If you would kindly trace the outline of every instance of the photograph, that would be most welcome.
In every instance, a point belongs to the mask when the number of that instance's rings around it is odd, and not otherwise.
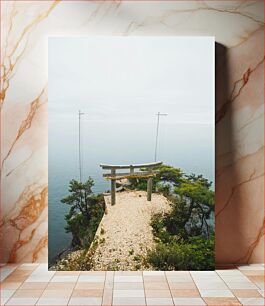
[[[54,270],[91,270],[95,271],[138,270],[214,270],[214,62],[214,37],[208,37],[67,37],[50,37],[49,42],[49,82],[48,86],[49,98],[49,202],[49,269]]]

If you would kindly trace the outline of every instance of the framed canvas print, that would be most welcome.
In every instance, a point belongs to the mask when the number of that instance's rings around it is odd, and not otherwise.
[[[214,37],[114,37],[49,37],[49,229],[49,270],[83,270],[102,271],[125,270],[214,270],[214,179],[214,47]]]

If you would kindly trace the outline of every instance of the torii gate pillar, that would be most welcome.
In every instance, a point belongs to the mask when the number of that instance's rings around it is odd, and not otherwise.
[[[152,178],[148,178],[147,183],[147,201],[151,201],[152,193]]]
[[[116,181],[117,180],[113,179],[111,181],[111,205],[115,205],[116,201]],[[114,177],[116,173],[115,169],[111,169],[111,176],[113,176]]]

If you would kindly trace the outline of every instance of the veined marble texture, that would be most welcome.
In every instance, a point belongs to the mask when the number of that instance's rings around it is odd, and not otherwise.
[[[1,133],[1,179],[2,183],[1,202],[1,262],[47,262],[47,194],[48,190],[47,173],[47,133],[48,122],[47,107],[47,61],[48,55],[47,40],[49,36],[118,35],[215,36],[216,40],[216,216],[216,262],[221,263],[246,263],[263,262],[264,221],[263,190],[264,175],[263,154],[264,148],[263,125],[264,115],[263,102],[264,56],[263,34],[264,28],[263,1],[247,1],[240,1],[51,1],[1,1]]]

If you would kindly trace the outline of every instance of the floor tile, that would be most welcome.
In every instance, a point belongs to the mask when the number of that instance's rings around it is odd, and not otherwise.
[[[103,289],[104,287],[104,283],[100,283],[86,282],[79,282],[81,283],[76,283],[75,288],[76,289],[87,289],[85,290],[94,289]]]
[[[40,264],[39,265],[39,269],[42,269],[47,271],[48,269],[48,263],[42,263]]]
[[[0,271],[0,281],[2,281],[8,277],[17,267],[17,265],[15,265],[10,267],[6,266],[2,267]]]
[[[242,305],[260,305],[264,306],[264,298],[238,298]]]
[[[193,281],[198,282],[205,282],[209,281],[208,282],[212,281],[216,282],[220,281],[219,282],[221,281],[222,283],[223,280],[220,276],[216,274],[216,275],[206,277],[202,276],[192,276]]]
[[[252,282],[264,282],[264,276],[260,275],[250,275],[246,277],[248,278],[247,279]]]
[[[103,289],[74,289],[72,295],[72,297],[102,297],[103,293]]]
[[[208,277],[210,278],[195,278],[192,280],[196,283],[217,283],[221,284],[219,283],[224,283],[224,280],[223,279],[218,277],[219,278],[215,277],[214,278]]]
[[[137,290],[144,289],[144,284],[143,282],[133,283],[125,283],[127,282],[121,283],[118,282],[114,283],[114,289],[117,290]]]
[[[114,271],[107,271],[105,272],[106,274],[105,275],[106,279],[113,279],[115,274]]]
[[[0,295],[0,305],[4,305],[12,296],[14,294],[15,290],[1,290]]]
[[[28,274],[27,276],[23,275],[15,275],[13,274],[14,272],[11,274],[7,277],[6,277],[4,281],[7,282],[19,282],[21,283],[25,281],[28,277]]]
[[[107,273],[113,273],[114,275],[114,271],[83,271],[79,272],[80,274],[81,275],[87,275],[100,276],[104,276],[104,278]]]
[[[190,272],[188,271],[166,271],[164,272],[166,276],[180,276],[189,275],[190,277]]]
[[[111,306],[112,304],[112,299],[113,293],[112,289],[108,290],[110,289],[104,289],[102,301],[102,306]]]
[[[114,279],[114,283],[117,282],[143,282],[143,277],[141,276],[116,276],[115,274]]]
[[[122,271],[72,271],[48,271],[47,264],[23,264],[21,265],[5,265],[1,267],[2,278],[6,279],[1,283],[1,303],[7,303],[7,305],[67,305],[68,301],[70,305],[96,305],[111,306],[113,299],[114,305],[173,305],[173,299],[176,305],[205,305],[204,301],[209,305],[240,305],[239,299],[243,305],[264,305],[264,266],[259,264],[249,265],[240,265],[238,270],[232,266],[227,268],[220,268],[216,271]]]
[[[70,298],[72,291],[73,290],[44,290],[41,296],[41,298],[45,299],[48,298]]]
[[[68,276],[66,275],[74,276],[79,275],[83,272],[77,271],[57,271],[56,270],[55,275]],[[89,270],[88,272],[90,272]]]
[[[6,304],[7,305],[14,305],[18,306],[23,305],[29,306],[34,305],[37,303],[38,299],[39,298],[10,298]]]
[[[7,290],[3,289],[5,290],[1,290],[0,295],[1,297],[6,298],[10,298],[15,292],[15,290]]]
[[[264,290],[258,290],[258,291],[262,297],[265,297],[264,292]]]
[[[1,269],[5,267],[15,267],[15,268],[19,266],[21,264],[13,263],[1,263],[0,266],[1,264]]]
[[[164,276],[165,274],[165,272],[163,271],[143,271],[142,274],[143,272],[143,276],[158,276],[156,275]]]
[[[200,295],[203,297],[234,297],[233,293],[229,290],[211,290],[208,289],[204,290],[200,290]]]
[[[107,289],[113,289],[114,285],[114,282],[110,280],[106,280],[104,284],[104,288]]]
[[[92,305],[94,306],[101,305],[102,301],[102,298],[87,297],[83,298],[80,297],[76,298],[74,298],[74,297],[70,299],[68,305],[79,305],[77,306],[83,305],[87,305],[85,306]]]
[[[113,298],[120,297],[143,297],[144,299],[145,295],[144,290],[113,290]]]
[[[78,276],[75,275],[71,276],[69,275],[65,276],[61,276],[55,275],[51,280],[51,282],[73,282],[77,281],[78,277]]]
[[[26,263],[19,265],[20,270],[21,269],[30,270],[32,271],[36,269],[39,265],[40,264],[32,263]]]
[[[147,305],[153,306],[160,305],[165,305],[167,306],[174,305],[172,298],[146,298],[146,301]]]
[[[148,283],[144,283],[144,288],[147,289],[162,290],[170,289],[169,288],[168,283],[166,282],[146,282]]]
[[[171,290],[171,292],[172,296],[177,298],[177,297],[181,298],[190,297],[200,297],[199,291],[196,289],[173,289],[175,290]]]
[[[214,271],[190,271],[190,273],[192,276],[193,277],[202,277],[207,278],[211,276],[215,276],[218,274]]]
[[[9,299],[10,298],[4,297],[1,296],[0,299],[0,305],[5,305]]]
[[[47,282],[24,282],[20,287],[19,289],[36,290],[43,290],[47,287],[49,283]]]
[[[242,272],[237,269],[227,269],[223,270],[216,270],[216,273],[221,276],[226,275],[236,276],[236,275],[240,276],[241,275],[245,275]]]
[[[37,267],[32,273],[32,275],[39,276],[43,275],[47,276],[51,276],[55,275],[56,271],[48,271],[47,269],[40,265],[40,266]]]
[[[170,290],[179,289],[197,289],[196,285],[194,285],[196,284],[192,282],[188,283],[181,283],[175,282],[177,283],[169,283]]]
[[[17,268],[13,273],[8,276],[11,277],[19,277],[17,278],[21,277],[28,278],[33,272],[32,270],[28,270]]]
[[[167,280],[165,276],[161,275],[156,275],[152,276],[148,275],[149,276],[144,276],[143,278],[144,282],[166,282]]]
[[[173,298],[174,304],[177,305],[182,305],[180,306],[187,305],[206,305],[202,298]]]
[[[114,272],[107,272],[106,274],[104,286],[105,289],[113,289],[114,285]]]
[[[37,289],[20,289],[18,290],[14,293],[13,298],[39,298],[42,294],[43,290]]]
[[[223,306],[234,305],[241,305],[237,298],[232,298],[224,297],[226,298],[216,297],[205,297],[204,300],[207,304],[208,305],[214,306],[218,306],[225,305]]]
[[[99,282],[104,282],[105,280],[105,275],[80,275],[78,279],[78,282],[93,282],[93,283],[97,282],[101,283]]]
[[[264,271],[264,266],[261,264],[252,264],[246,265],[242,264],[244,265],[237,265],[237,267],[238,269],[243,271],[244,270],[260,270]]]
[[[32,275],[39,276],[43,275],[47,276],[51,276],[55,275],[56,271],[50,271],[46,269],[48,268],[43,265],[39,265],[33,272]]]
[[[49,305],[51,306],[56,305],[61,306],[68,305],[69,298],[40,298],[37,303],[36,305]]]
[[[248,298],[256,297],[260,297],[262,296],[260,292],[258,290],[252,289],[234,289],[236,290],[231,290],[233,294],[237,297],[243,298],[244,297],[250,297]]]
[[[184,276],[167,276],[167,281],[171,283],[172,282],[191,282],[194,280],[190,277],[192,276],[186,275],[182,275]]]
[[[226,286],[227,285],[229,289],[258,289],[258,287],[254,284],[250,282],[226,282]]]
[[[142,276],[143,274],[143,272],[139,271],[116,271],[114,272],[115,276]],[[150,272],[152,272],[151,270]]]
[[[5,281],[1,283],[0,286],[2,290],[5,289],[11,290],[15,290],[19,288],[22,284],[23,283],[17,282],[5,282]]]
[[[201,290],[205,289],[205,290],[209,289],[218,290],[224,290],[228,289],[225,283],[223,282],[195,282],[196,286]]]
[[[226,282],[250,282],[249,278],[243,275],[233,275],[235,276],[229,275],[222,275],[221,278]]]
[[[70,290],[74,289],[74,288],[77,283],[75,282],[69,282],[65,283],[61,282],[50,282],[45,289],[48,290]]]
[[[260,290],[264,290],[265,285],[264,282],[255,282],[255,284]]]
[[[141,305],[146,305],[146,303],[145,298],[137,297],[129,297],[131,298],[125,297],[113,297],[113,305],[123,305],[121,306],[130,305],[136,306]]]
[[[53,275],[30,275],[26,280],[25,282],[48,282],[52,279]]]
[[[241,273],[247,276],[259,276],[257,275],[261,276],[264,276],[265,274],[264,270],[243,270],[239,273]]]
[[[145,296],[148,298],[154,298],[158,297],[165,298],[169,298],[171,297],[171,293],[170,290],[153,290],[147,289],[149,290],[145,290]]]

